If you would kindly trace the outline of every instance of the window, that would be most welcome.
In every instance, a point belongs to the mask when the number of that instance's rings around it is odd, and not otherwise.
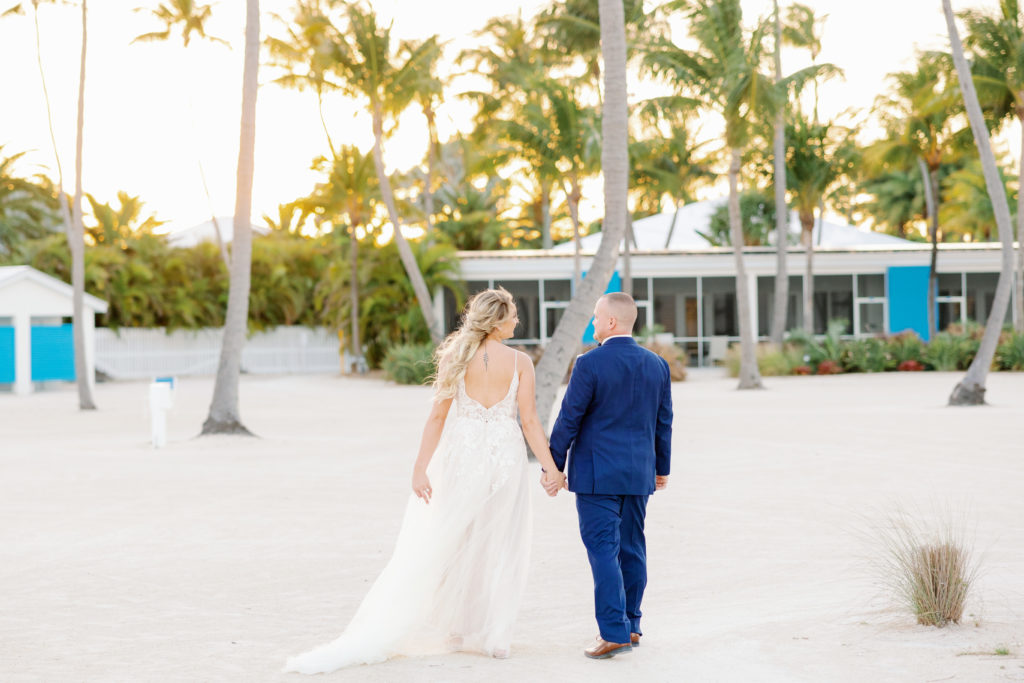
[[[696,278],[653,278],[653,323],[661,326],[676,337],[698,337],[698,316],[697,283]]]
[[[961,273],[938,273],[938,289],[937,304],[938,312],[937,327],[939,331],[944,330],[952,324],[963,322],[966,311],[966,297],[964,296],[965,274]]]
[[[775,276],[759,276],[758,281],[758,336],[766,337],[770,335],[774,312]],[[785,330],[791,330],[797,328],[802,317],[802,290],[803,278],[798,275],[789,275],[788,280],[788,297]]]
[[[853,306],[852,277],[844,275],[838,276],[814,276],[814,330],[816,334],[824,334],[832,321],[845,319],[846,323],[843,330],[843,334],[850,334],[853,330]]]
[[[540,338],[540,303],[539,282],[534,280],[524,281],[505,280],[503,281],[495,281],[494,287],[502,286],[511,293],[515,300],[519,322],[513,334],[513,340],[535,340]]]
[[[881,274],[862,274],[856,276],[854,294],[854,317],[853,330],[856,335],[875,335],[884,334],[887,330],[886,318],[887,314],[887,300],[885,296],[885,276]]]
[[[456,329],[460,326],[465,303],[472,295],[489,288],[489,282],[485,280],[465,281],[466,296],[462,306],[459,306],[453,293],[447,288],[443,288],[443,298],[445,333],[450,332]]]

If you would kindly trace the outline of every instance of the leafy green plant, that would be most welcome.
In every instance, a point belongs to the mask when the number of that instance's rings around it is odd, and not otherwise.
[[[891,356],[888,351],[888,347],[885,341],[876,337],[848,341],[844,345],[843,365],[847,371],[860,372],[883,372],[894,367]]]
[[[800,349],[813,369],[821,363],[825,361],[841,364],[844,350],[841,336],[847,328],[847,321],[843,319],[834,319],[829,322],[826,334],[819,339],[803,330],[798,329],[789,331],[789,341],[795,348]]]
[[[970,364],[977,352],[980,341],[968,335],[956,334],[950,331],[937,334],[928,344],[925,349],[923,360],[930,367],[938,371],[950,371],[965,370]]]
[[[1003,335],[995,354],[995,365],[998,369],[1003,370],[1021,371],[1024,370],[1024,333],[1014,332],[1010,332]]]
[[[433,344],[405,344],[392,347],[387,352],[382,363],[382,367],[387,377],[400,384],[413,385],[422,385],[427,384],[435,373],[435,367],[433,355],[434,349]]]
[[[771,344],[762,344],[757,347],[756,354],[759,370],[762,376],[781,376],[796,374],[796,369],[804,363],[803,358],[804,354],[801,347],[794,345],[787,345],[781,350]],[[725,363],[731,376],[738,376],[740,364],[740,351],[738,345],[734,345],[727,353]]]
[[[908,361],[921,361],[925,351],[925,342],[914,332],[909,331],[890,336],[885,340],[887,351],[896,367]]]

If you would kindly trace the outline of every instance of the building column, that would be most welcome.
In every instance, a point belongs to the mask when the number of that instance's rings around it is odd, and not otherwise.
[[[753,337],[756,343],[759,336],[758,331],[759,318],[758,305],[758,278],[756,274],[748,272],[747,277],[747,285],[749,301],[750,319],[751,328],[753,332]]]
[[[95,382],[96,378],[95,367],[96,348],[95,337],[95,312],[87,308],[83,317],[84,326],[86,369],[85,367],[86,377],[90,388],[90,392],[95,396]]]
[[[31,353],[31,316],[26,313],[20,313],[15,315],[13,320],[15,341],[15,376],[14,393],[21,395],[32,393],[32,385],[31,370],[32,366]]]
[[[433,294],[433,302],[432,300],[434,314],[441,328],[442,336],[447,335],[448,331],[445,324],[444,299],[443,287],[437,287]]]

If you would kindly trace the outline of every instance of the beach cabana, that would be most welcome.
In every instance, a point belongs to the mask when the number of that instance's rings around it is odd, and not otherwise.
[[[58,381],[74,381],[76,377],[71,325],[73,289],[70,285],[28,266],[0,266],[0,386],[12,386],[16,394],[30,394],[35,382]],[[86,293],[84,300],[85,315],[84,320],[86,343],[86,376],[94,382],[95,334],[95,315],[107,312],[107,303]]]

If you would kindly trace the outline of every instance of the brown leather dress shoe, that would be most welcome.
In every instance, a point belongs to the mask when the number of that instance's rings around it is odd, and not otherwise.
[[[630,633],[631,646],[635,648],[639,647],[641,635],[636,633]]]
[[[595,659],[604,659],[611,658],[618,654],[629,653],[632,649],[631,643],[610,643],[598,637],[594,645],[584,650],[585,657]]]

